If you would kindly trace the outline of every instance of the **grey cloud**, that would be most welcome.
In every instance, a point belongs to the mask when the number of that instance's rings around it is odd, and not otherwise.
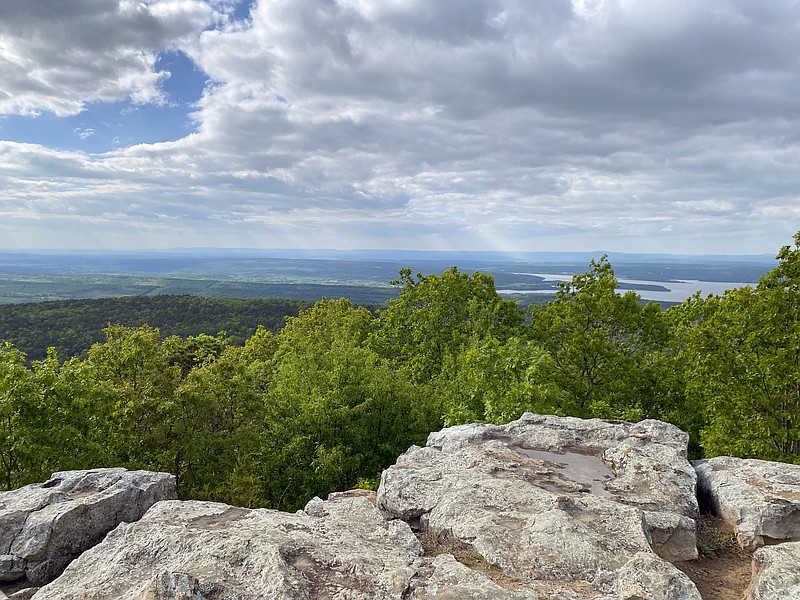
[[[123,198],[142,229],[152,220],[151,240],[168,239],[149,214],[180,220],[189,240],[212,236],[222,244],[239,239],[258,244],[259,234],[290,244],[316,234],[319,245],[361,245],[490,247],[510,245],[538,249],[597,248],[669,251],[719,251],[715,243],[730,244],[729,251],[770,251],[798,229],[800,136],[798,71],[800,8],[791,0],[760,5],[744,0],[645,2],[630,0],[474,0],[467,11],[459,1],[308,0],[260,0],[248,21],[207,29],[212,9],[192,0],[182,4],[151,2],[146,13],[124,16],[116,3],[84,1],[82,19],[98,28],[92,11],[104,6],[108,21],[131,26],[118,58],[98,63],[92,93],[107,97],[138,93],[157,102],[158,74],[153,72],[154,49],[177,43],[215,82],[197,103],[197,132],[175,142],[131,147],[96,156],[55,153],[39,147],[8,146],[0,173],[0,202],[13,186],[31,191],[49,177],[79,206],[81,185],[93,216],[105,198]],[[55,58],[53,46],[31,44],[22,47],[24,59],[59,66],[58,95],[29,83],[30,107],[37,97],[66,114],[91,94],[74,57]],[[64,5],[45,16],[15,0],[29,27],[45,30]],[[113,47],[115,37],[105,32],[77,47],[88,56]],[[24,88],[27,71],[0,60],[0,70]],[[115,75],[123,66],[140,87],[121,85]],[[219,16],[231,7],[222,1],[213,5]],[[18,100],[4,98],[0,89],[0,108]]]
[[[29,44],[26,49],[47,53],[68,52],[75,48],[86,52],[125,48],[158,48],[188,34],[195,34],[215,21],[213,9],[201,0],[74,0],[66,3],[56,0],[38,0],[34,3],[23,0],[5,0],[0,7],[0,31],[11,38],[20,37]]]
[[[51,111],[60,116],[79,113],[86,102],[116,100],[130,98],[137,102],[159,101],[161,95],[158,86],[164,75],[155,71],[157,52],[181,42],[183,38],[195,36],[221,16],[201,0],[77,0],[69,2],[54,0],[5,0],[0,5],[0,39],[3,51],[0,55],[0,114],[35,114],[42,111]]]
[[[474,1],[468,11],[454,3],[403,4],[401,8],[383,10],[374,3],[360,3],[361,13],[350,4],[296,2],[262,2],[252,36],[262,35],[264,44],[275,48],[282,58],[276,85],[304,92],[349,96],[359,94],[440,104],[456,117],[471,118],[499,107],[530,106],[557,114],[578,111],[585,114],[637,112],[668,119],[671,114],[689,114],[698,102],[726,100],[722,95],[713,96],[714,87],[726,85],[728,78],[788,68],[789,57],[796,56],[800,39],[792,34],[799,16],[791,9],[761,13],[727,2],[697,3],[677,2],[670,9],[655,11],[649,3],[603,3],[607,10],[591,19],[580,19],[565,1],[519,4]],[[740,89],[740,98],[729,98],[723,105],[757,99],[756,95]]]

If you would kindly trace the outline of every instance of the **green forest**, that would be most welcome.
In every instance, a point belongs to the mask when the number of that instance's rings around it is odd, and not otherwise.
[[[260,327],[240,343],[223,334],[168,335],[152,324],[107,325],[85,354],[65,356],[54,348],[34,361],[12,342],[0,348],[0,486],[9,489],[47,478],[55,470],[111,466],[167,471],[176,475],[181,497],[294,510],[313,496],[354,487],[375,487],[381,472],[412,444],[424,444],[427,434],[444,426],[472,422],[504,423],[528,412],[630,420],[653,418],[672,422],[690,433],[692,457],[726,454],[800,463],[800,234],[779,251],[776,266],[755,285],[728,291],[723,296],[695,297],[667,309],[642,301],[634,292],[618,293],[613,267],[605,258],[591,262],[586,272],[561,285],[553,302],[523,308],[497,294],[492,276],[452,269],[424,276],[403,268],[393,284],[399,294],[374,312],[341,300],[324,299],[286,318],[283,328]]]
[[[282,327],[286,316],[296,316],[301,310],[309,308],[313,303],[306,300],[210,298],[186,295],[156,295],[90,299],[80,299],[0,305],[0,340],[9,342],[25,353],[29,361],[45,359],[48,348],[55,348],[60,359],[82,355],[95,343],[106,339],[103,329],[110,324],[124,323],[129,326],[149,325],[159,329],[162,335],[186,337],[202,333],[215,335],[223,332],[228,342],[234,345],[242,345],[261,325],[275,333]]]

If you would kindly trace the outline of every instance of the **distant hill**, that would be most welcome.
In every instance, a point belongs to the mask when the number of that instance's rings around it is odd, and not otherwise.
[[[48,347],[56,347],[61,358],[82,355],[93,343],[105,340],[102,329],[110,324],[120,324],[133,327],[147,324],[159,328],[163,336],[176,335],[184,337],[205,333],[213,336],[222,331],[234,344],[241,344],[254,333],[259,325],[276,332],[281,328],[286,316],[296,316],[299,311],[309,307],[312,303],[305,300],[208,298],[184,295],[179,296],[127,297],[0,305],[0,342],[8,341],[27,354],[30,361],[44,358]]]

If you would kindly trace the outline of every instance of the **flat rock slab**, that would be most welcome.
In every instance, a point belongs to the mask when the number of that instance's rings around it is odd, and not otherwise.
[[[36,600],[87,600],[113,598],[120,600],[175,598],[198,600],[231,599],[244,600],[270,598],[291,599],[401,599],[421,563],[422,546],[407,525],[400,521],[387,521],[365,497],[344,497],[327,501],[313,499],[303,510],[293,514],[264,509],[247,509],[209,502],[162,502],[153,506],[138,522],[118,526],[104,541],[75,560],[57,580],[42,588],[32,597]]]
[[[636,424],[527,414],[505,426],[477,425],[450,428],[430,435],[426,448],[413,447],[384,472],[378,494],[378,507],[389,517],[400,518],[446,544],[452,542],[469,546],[506,578],[535,592],[559,598],[700,598],[693,583],[652,550],[672,558],[696,558],[694,519],[698,513],[695,496],[696,474],[686,459],[687,435],[673,426],[657,421],[644,421]]]
[[[746,600],[800,600],[800,542],[788,542],[773,546],[765,546],[756,551],[753,556],[753,580],[746,596]]]
[[[800,465],[730,457],[717,457],[693,462],[698,475],[698,495],[710,511],[717,515],[734,528],[741,548],[754,550],[766,544],[800,540]]]
[[[66,471],[54,473],[47,482],[0,493],[0,582],[17,582],[25,580],[35,587],[56,578],[73,559],[102,540],[108,532],[121,523],[138,520],[156,501],[177,498],[175,479],[171,474],[110,468],[85,471]]]

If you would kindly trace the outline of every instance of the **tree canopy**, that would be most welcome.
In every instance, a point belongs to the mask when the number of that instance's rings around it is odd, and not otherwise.
[[[705,424],[701,432],[702,446],[710,454],[728,454],[800,463],[800,231],[794,238],[795,246],[784,246],[778,255],[779,265],[763,277],[755,288],[748,286],[726,292],[723,296],[709,298],[696,308],[697,322],[690,331],[687,353],[687,394],[689,402],[702,408]]]
[[[490,275],[449,269],[440,274],[416,275],[404,268],[395,282],[400,294],[375,313],[344,300],[324,299],[287,317],[282,328],[258,327],[242,340],[220,333],[167,334],[149,324],[108,324],[84,356],[60,356],[56,348],[33,361],[11,343],[0,345],[0,486],[11,488],[46,478],[51,471],[114,465],[174,472],[182,497],[295,510],[313,496],[355,486],[375,487],[382,471],[412,444],[423,444],[429,431],[465,422],[507,422],[528,411],[585,417],[669,420],[690,431],[693,457],[729,454],[800,463],[800,232],[792,245],[780,249],[777,265],[758,284],[703,298],[696,296],[666,311],[631,292],[620,293],[611,263],[604,257],[562,285],[553,302],[525,310],[498,295]]]
[[[668,337],[666,325],[659,304],[643,302],[634,291],[617,293],[617,281],[611,265],[605,256],[598,261],[591,261],[589,270],[561,284],[555,300],[545,305],[532,306],[528,336],[530,341],[549,353],[555,367],[552,372],[553,380],[562,392],[555,408],[558,413],[579,416],[614,417],[638,420],[653,409],[651,405],[661,394],[658,386],[659,355],[666,350]]]

